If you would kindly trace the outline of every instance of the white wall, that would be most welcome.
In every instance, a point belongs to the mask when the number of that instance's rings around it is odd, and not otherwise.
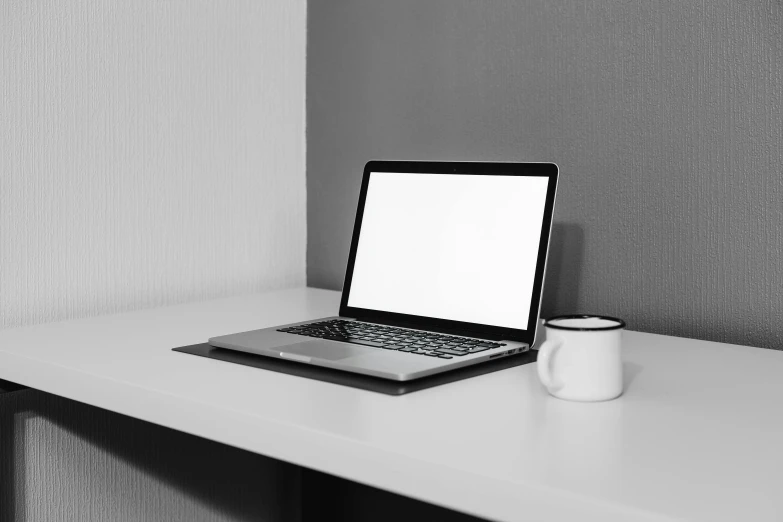
[[[305,0],[174,1],[148,0],[0,0],[0,328],[302,284],[305,276],[305,175],[304,170]]]

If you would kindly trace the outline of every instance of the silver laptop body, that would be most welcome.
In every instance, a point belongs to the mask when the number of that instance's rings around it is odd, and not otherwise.
[[[410,380],[527,351],[535,340],[558,175],[557,165],[549,163],[405,162],[371,161],[365,167],[339,312],[337,316],[211,338],[209,345],[400,381]]]

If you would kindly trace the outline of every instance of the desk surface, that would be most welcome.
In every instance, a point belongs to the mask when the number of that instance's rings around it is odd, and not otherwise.
[[[220,442],[489,519],[498,520],[705,520],[783,520],[783,352],[633,332],[624,332],[627,390],[620,400],[583,405],[550,398],[538,384],[535,363],[399,397],[393,397],[172,352],[171,347],[199,343],[212,336],[336,314],[339,293],[312,289],[295,289],[24,328],[0,331],[0,378]]]

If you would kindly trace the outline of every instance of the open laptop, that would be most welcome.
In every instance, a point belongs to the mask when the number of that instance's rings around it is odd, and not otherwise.
[[[527,351],[535,340],[558,174],[557,166],[551,163],[407,162],[371,161],[365,166],[342,295],[338,316],[211,338],[209,344],[218,347],[404,381]]]

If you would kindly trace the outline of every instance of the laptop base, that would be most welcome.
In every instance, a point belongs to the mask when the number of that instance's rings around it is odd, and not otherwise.
[[[306,364],[237,351],[219,348],[204,343],[172,349],[174,351],[262,369],[321,381],[389,395],[402,395],[518,366],[536,361],[537,351],[533,350],[510,356],[409,381],[401,382]]]

